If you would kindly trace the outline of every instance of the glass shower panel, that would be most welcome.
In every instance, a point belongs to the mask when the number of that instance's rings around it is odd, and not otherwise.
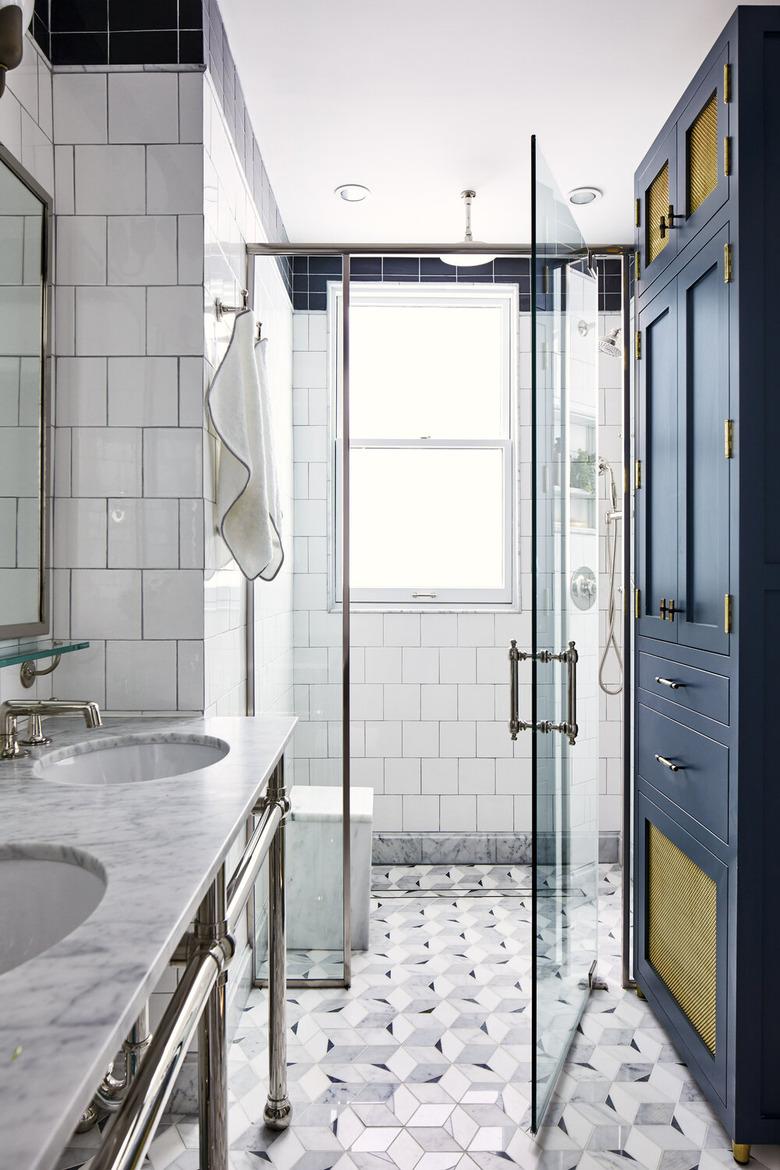
[[[549,170],[532,139],[532,376],[534,443],[534,509],[533,752],[533,863],[532,946],[533,950],[532,1127],[539,1128],[587,999],[596,963],[598,860],[598,703],[597,696],[598,612],[595,595],[587,609],[573,603],[572,579],[583,574],[597,580],[599,564],[596,526],[597,284],[589,265],[586,246]]]
[[[269,362],[275,349],[280,351],[275,368],[292,403],[280,449],[289,482],[289,497],[284,501],[285,551],[292,565],[287,592],[282,597],[262,581],[255,586],[255,637],[257,672],[269,671],[273,699],[274,668],[281,642],[292,642],[292,693],[287,704],[299,718],[286,759],[286,781],[292,808],[287,823],[287,985],[328,984],[342,986],[346,977],[343,872],[344,843],[343,690],[341,575],[336,572],[336,464],[342,453],[336,437],[335,410],[329,388],[342,357],[340,331],[332,349],[327,308],[330,286],[342,284],[342,257],[256,257],[254,297],[255,315],[262,321]],[[255,982],[264,984],[267,972],[266,869],[259,878],[255,896]],[[282,709],[264,701],[263,687],[258,685],[256,708],[258,714]]]

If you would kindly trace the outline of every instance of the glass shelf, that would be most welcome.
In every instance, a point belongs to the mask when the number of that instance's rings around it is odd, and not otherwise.
[[[13,646],[0,647],[0,667],[18,665],[28,661],[33,661],[43,658],[49,658],[90,647],[89,641],[38,639],[27,642],[20,642]]]

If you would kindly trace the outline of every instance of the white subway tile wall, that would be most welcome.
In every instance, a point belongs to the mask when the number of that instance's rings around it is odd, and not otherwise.
[[[375,789],[375,830],[410,834],[530,832],[530,742],[522,735],[514,745],[508,736],[508,644],[511,637],[527,647],[532,637],[529,611],[510,613],[353,612],[351,631],[353,783]],[[338,783],[334,759],[341,751],[338,735],[328,734],[328,723],[340,716],[340,613],[329,612],[327,557],[331,438],[329,431],[327,316],[324,312],[295,311],[293,329],[294,486],[296,515],[295,578],[295,709],[302,720],[296,738],[295,783]],[[521,314],[519,333],[518,475],[520,487],[519,568],[522,598],[529,598],[530,526],[530,334],[528,314]],[[598,706],[601,733],[599,819],[602,833],[620,828],[620,698],[584,696],[594,715]],[[598,449],[613,465],[621,484],[621,362],[604,355],[599,366]],[[602,516],[599,571],[600,640],[603,648],[607,600],[606,537]],[[620,324],[619,314],[599,314],[600,335]],[[521,677],[520,710],[530,711],[530,684]],[[603,478],[600,489],[601,511],[607,510]],[[616,679],[613,663],[606,677]]]

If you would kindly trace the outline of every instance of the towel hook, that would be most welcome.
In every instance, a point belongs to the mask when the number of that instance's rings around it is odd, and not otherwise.
[[[226,314],[232,314],[240,312],[248,308],[248,303],[249,293],[247,289],[242,289],[240,293],[242,302],[241,306],[236,306],[226,305],[220,297],[215,298],[214,306],[215,308],[215,316],[217,321],[221,321]]]

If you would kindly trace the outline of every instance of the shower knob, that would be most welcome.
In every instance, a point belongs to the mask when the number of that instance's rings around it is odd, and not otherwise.
[[[597,579],[592,569],[586,566],[582,566],[573,572],[570,583],[570,595],[575,605],[581,610],[586,610],[592,607],[595,601],[597,592]]]

